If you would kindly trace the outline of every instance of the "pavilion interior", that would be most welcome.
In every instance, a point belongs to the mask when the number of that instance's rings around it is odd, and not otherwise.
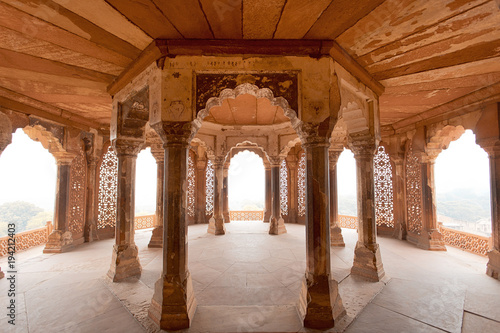
[[[13,331],[151,331],[232,332],[236,331],[427,332],[491,332],[500,330],[500,191],[500,2],[496,0],[369,0],[359,3],[343,0],[300,1],[296,0],[0,0],[0,154],[12,142],[12,133],[20,128],[54,155],[58,165],[53,229],[43,247],[20,253],[26,274],[19,272],[19,327],[3,326]],[[437,220],[433,165],[438,155],[467,130],[473,130],[477,144],[489,154],[491,186],[491,241],[483,258],[449,248]],[[266,189],[265,208],[259,223],[231,221],[228,203],[228,168],[232,157],[246,149],[259,155],[264,160]],[[137,154],[149,146],[157,164],[156,212],[152,231],[135,231],[135,174]],[[342,228],[337,205],[336,162],[345,147],[355,153],[357,177],[357,231]],[[92,297],[103,298],[100,311],[77,308],[78,301],[90,304]],[[0,277],[7,271],[5,258],[0,258]],[[53,301],[62,302],[60,308],[43,305]]]

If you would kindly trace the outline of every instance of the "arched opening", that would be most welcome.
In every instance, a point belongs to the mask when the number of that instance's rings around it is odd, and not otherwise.
[[[348,149],[344,149],[339,158],[337,164],[338,207],[339,215],[352,216],[357,216],[357,203],[356,180],[356,162],[354,158],[354,154]]]
[[[5,149],[0,157],[0,188],[4,189],[0,194],[0,236],[6,236],[7,223],[14,223],[16,227],[16,233],[39,228],[45,226],[47,221],[52,221],[55,199],[57,168],[54,157],[38,142],[34,141],[19,128],[12,136],[12,143]]]
[[[136,188],[135,211],[135,216],[141,216],[154,215],[156,210],[156,205],[157,167],[156,162],[152,154],[150,148],[146,148],[138,154],[136,165]]]
[[[437,158],[435,164],[435,179],[438,221],[448,228],[488,237],[491,236],[491,220],[489,162],[487,153],[475,143],[475,135],[471,130],[467,130],[458,140],[451,142],[448,149],[442,151]]]
[[[245,213],[233,214],[235,220],[263,220],[255,218],[256,214],[251,214],[250,212],[264,212],[265,182],[265,171],[262,158],[255,153],[248,150],[244,150],[233,156],[230,161],[228,171],[228,186],[229,208],[230,212],[249,212]]]

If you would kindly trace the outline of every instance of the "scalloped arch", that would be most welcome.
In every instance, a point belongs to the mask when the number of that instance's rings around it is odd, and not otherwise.
[[[58,138],[55,137],[51,132],[46,130],[43,126],[39,125],[33,126],[27,126],[23,128],[23,131],[33,140],[41,143],[43,147],[49,151],[52,154],[60,152],[66,152]]]

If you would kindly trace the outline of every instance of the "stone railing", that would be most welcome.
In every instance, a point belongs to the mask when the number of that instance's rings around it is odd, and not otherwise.
[[[52,223],[49,221],[46,226],[39,228],[18,233],[14,235],[15,243],[15,248],[16,252],[28,249],[35,246],[42,245],[46,243],[48,239],[48,235],[52,232]],[[8,244],[9,236],[5,236],[0,238],[0,257],[6,255],[8,251]]]
[[[438,224],[438,229],[443,236],[444,241],[448,245],[454,246],[466,251],[481,255],[486,256],[488,251],[491,249],[492,241],[490,237],[481,236],[445,227],[440,221]]]
[[[155,215],[147,215],[145,216],[139,216],[135,217],[135,230],[145,229],[149,228],[153,228],[155,226],[155,222],[156,218]]]
[[[338,222],[340,227],[342,228],[357,229],[358,225],[358,218],[355,216],[338,215]]]
[[[230,211],[230,220],[233,221],[262,221],[264,217],[264,212],[262,211]]]

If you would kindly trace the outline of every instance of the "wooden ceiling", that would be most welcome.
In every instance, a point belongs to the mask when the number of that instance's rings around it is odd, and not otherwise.
[[[108,127],[110,121],[111,100],[106,87],[133,62],[155,38],[182,39],[333,39],[376,79],[387,88],[380,99],[381,123],[398,129],[422,120],[462,109],[468,105],[480,102],[500,101],[500,3],[495,0],[370,0],[355,2],[348,0],[84,0],[0,0],[0,107],[35,114],[37,109],[92,126]]]

